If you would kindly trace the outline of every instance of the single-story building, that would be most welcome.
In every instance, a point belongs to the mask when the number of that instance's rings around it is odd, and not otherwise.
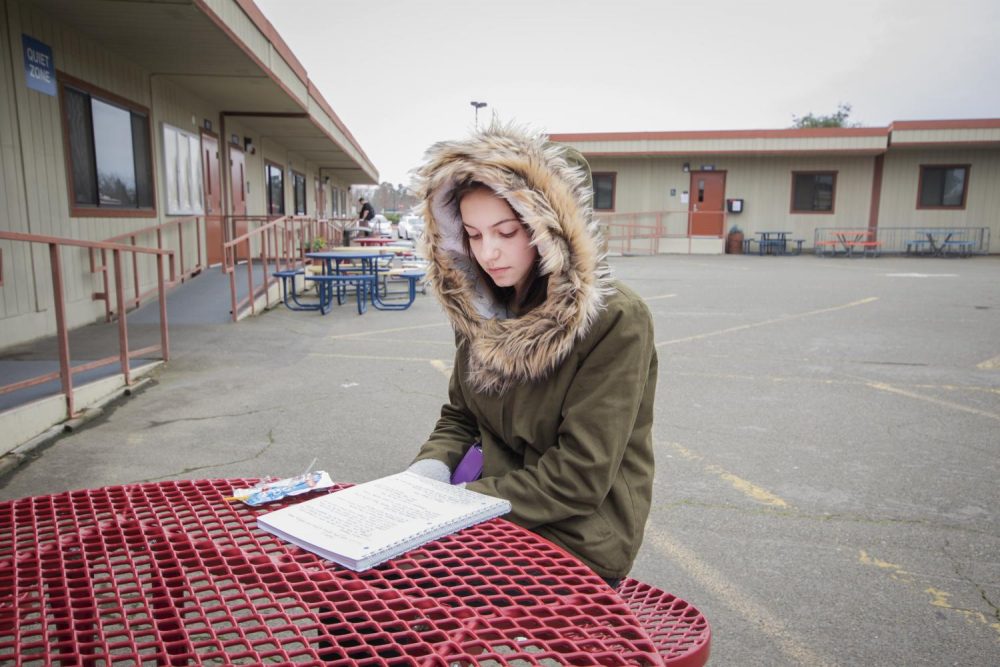
[[[183,233],[187,266],[197,248],[207,266],[219,262],[223,240],[245,232],[249,216],[268,217],[294,215],[323,218],[351,215],[356,205],[348,199],[351,184],[378,184],[378,172],[355,138],[319,92],[285,42],[251,0],[173,0],[169,2],[82,0],[0,0],[0,231],[100,242],[171,221],[179,222],[132,243],[178,250]],[[53,288],[45,244],[0,240],[0,349],[55,332]],[[103,277],[86,248],[62,248],[62,279],[69,329],[105,317],[107,304],[98,299]],[[155,262],[148,261],[134,269],[140,290],[156,289]]]
[[[987,240],[1000,234],[1000,119],[896,121],[885,127],[850,127],[846,128],[550,134],[551,140],[573,146],[587,157],[594,174],[595,191],[594,206],[602,221],[650,229],[659,224],[658,252],[722,253],[726,233],[736,225],[750,238],[761,231],[781,230],[803,240],[806,248],[812,247],[818,230],[852,228],[976,228]]]

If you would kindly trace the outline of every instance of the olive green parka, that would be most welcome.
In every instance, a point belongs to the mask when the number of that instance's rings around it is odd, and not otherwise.
[[[457,348],[448,396],[435,429],[415,459],[436,459],[453,470],[471,442],[480,439],[484,450],[484,476],[467,488],[509,500],[514,510],[506,517],[565,548],[604,578],[618,578],[628,573],[641,542],[650,506],[654,471],[652,429],[657,364],[651,315],[642,298],[607,274],[592,221],[589,173],[579,155],[516,128],[494,126],[465,141],[435,144],[417,175],[426,219],[424,250],[430,261],[427,278],[455,329]],[[462,243],[461,222],[449,197],[455,184],[470,178],[482,182],[505,198],[531,232],[548,285],[544,302],[518,317],[508,317],[503,305],[495,303]]]

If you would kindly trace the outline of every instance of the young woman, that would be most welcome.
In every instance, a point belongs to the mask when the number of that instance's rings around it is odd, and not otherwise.
[[[435,428],[409,469],[446,482],[472,441],[481,440],[484,454],[483,478],[467,485],[469,489],[510,500],[514,510],[506,517],[565,548],[612,585],[629,571],[641,542],[650,504],[654,468],[651,430],[657,367],[651,316],[643,300],[623,284],[611,279],[601,257],[590,205],[592,194],[589,170],[579,154],[513,128],[491,127],[466,141],[438,143],[430,149],[418,176],[426,223],[424,242],[430,266],[426,275],[455,329],[457,348],[447,401]]]

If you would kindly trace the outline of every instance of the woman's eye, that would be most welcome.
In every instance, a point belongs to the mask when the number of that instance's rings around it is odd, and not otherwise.
[[[517,235],[517,230],[507,233],[500,233],[500,236],[507,239],[512,238]]]

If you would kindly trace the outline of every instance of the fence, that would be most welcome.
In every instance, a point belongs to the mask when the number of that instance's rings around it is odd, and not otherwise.
[[[165,283],[168,289],[203,270],[205,265],[202,243],[204,224],[204,218],[194,216],[181,218],[164,223],[128,232],[102,240],[108,244],[125,244],[138,248],[138,239],[155,234],[155,248],[165,251],[164,231],[176,230],[176,242],[174,246],[179,267],[175,267],[171,261],[169,280]],[[105,305],[105,321],[110,322],[113,315],[110,297],[111,288],[109,282],[107,256],[107,248],[90,247],[89,251],[90,269],[91,274],[101,274],[103,291],[93,293],[93,300],[103,300]],[[132,296],[124,301],[125,310],[139,307],[145,298],[157,291],[157,286],[141,292],[141,281],[138,263],[138,253],[133,253],[131,265]],[[186,257],[193,257],[191,252],[186,253],[185,227],[194,227],[187,235],[188,243],[192,245],[194,261],[189,267],[186,263]],[[142,247],[153,247],[151,244]],[[126,276],[122,276],[123,280],[127,280]]]
[[[934,255],[938,256],[955,255],[989,254],[990,229],[986,227],[877,227],[871,230],[865,226],[854,228],[816,228],[814,235],[814,248],[833,248],[835,253],[841,245],[846,249],[843,239],[866,234],[866,238],[877,243],[879,252],[885,254]]]
[[[720,232],[712,238],[723,237],[727,222],[727,213],[723,211],[714,211],[692,212],[684,209],[628,213],[607,213],[595,212],[595,219],[600,227],[607,253],[625,255],[656,254],[660,253],[660,241],[664,239],[679,240],[692,238],[692,223],[697,221],[697,215],[711,216],[716,220],[721,220]]]
[[[241,309],[247,306],[250,313],[256,313],[256,300],[263,294],[266,306],[270,306],[270,288],[278,282],[271,277],[274,271],[295,268],[305,262],[307,252],[338,245],[342,242],[344,226],[355,219],[351,218],[316,219],[298,216],[290,216],[271,219],[260,216],[241,216],[230,219],[234,230],[245,224],[247,231],[223,243],[223,261],[222,270],[229,275],[232,321],[237,321],[241,314]],[[246,262],[248,295],[242,300],[237,298],[236,267],[239,262]],[[254,267],[255,255],[263,270],[260,284],[257,283]]]
[[[0,231],[0,240],[48,244],[60,371],[38,376],[0,387],[0,394],[39,385],[59,378],[66,401],[68,418],[76,417],[73,383],[74,374],[119,362],[126,386],[131,384],[130,359],[158,351],[165,362],[169,359],[169,339],[167,327],[166,294],[166,282],[164,278],[164,258],[168,258],[170,275],[175,275],[174,252],[170,250],[115,243],[89,241],[21,233]],[[75,366],[71,366],[62,266],[59,247],[84,247],[92,251],[112,252],[112,264],[118,316],[118,354]],[[130,351],[128,347],[128,330],[127,325],[124,268],[121,255],[128,252],[156,256],[157,291],[160,304],[160,344]]]

